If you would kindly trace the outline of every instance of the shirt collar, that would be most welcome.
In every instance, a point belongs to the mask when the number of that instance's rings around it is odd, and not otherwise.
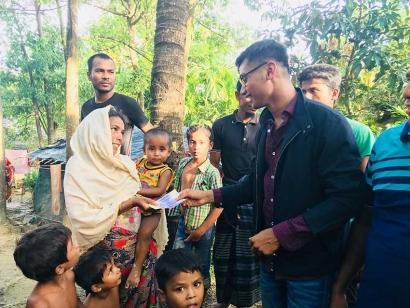
[[[199,167],[198,165],[198,169],[201,173],[205,174],[205,173],[208,168],[210,164],[210,161],[208,157]],[[185,165],[192,160],[193,160],[192,156],[191,159],[187,161]]]
[[[234,119],[232,120],[232,124],[243,123],[241,119],[239,118],[237,114],[238,110],[237,108],[233,113]],[[259,115],[256,113],[254,117],[253,117],[251,121],[248,122],[248,124],[257,124],[259,121]]]
[[[284,115],[289,115],[293,116],[295,112],[296,103],[298,98],[298,93],[296,90],[296,94],[289,103],[283,111],[282,113],[282,117],[286,116]],[[263,117],[264,121],[268,121],[268,120],[273,118],[273,116],[271,112],[265,108]]]
[[[410,124],[407,122],[406,122],[403,128],[402,132],[400,136],[400,140],[403,142],[409,142],[410,140]]]

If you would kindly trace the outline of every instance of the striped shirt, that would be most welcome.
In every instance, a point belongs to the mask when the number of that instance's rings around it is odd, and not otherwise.
[[[222,187],[222,181],[220,175],[219,170],[214,167],[208,159],[198,167],[195,178],[190,189],[206,191],[204,190],[210,190]],[[187,207],[183,213],[185,232],[191,231],[199,228],[205,220],[214,207],[214,203],[208,203],[198,207]],[[174,187],[179,191],[181,190],[180,186],[182,174],[185,167],[193,158],[191,156],[186,158],[182,159],[175,175],[175,180]],[[169,216],[175,216],[181,214],[181,208],[179,206],[169,211]]]
[[[372,150],[366,172],[366,182],[372,186],[374,199],[373,217],[366,244],[366,257],[364,274],[360,287],[360,293],[356,307],[370,307],[375,308],[394,307],[409,307],[410,295],[408,288],[410,281],[410,269],[409,265],[410,255],[410,126],[407,122],[386,130],[377,138]]]

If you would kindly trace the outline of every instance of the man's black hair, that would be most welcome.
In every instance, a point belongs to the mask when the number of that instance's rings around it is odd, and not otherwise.
[[[174,249],[164,253],[163,255],[159,257],[155,265],[155,273],[158,284],[159,289],[166,292],[166,283],[176,275],[182,272],[189,273],[193,273],[197,271],[201,272],[201,268],[199,259],[197,255],[192,251],[181,248],[177,249]]]
[[[172,148],[172,138],[168,131],[164,129],[160,128],[152,128],[144,134],[143,144],[143,148],[145,148],[149,138],[156,135],[164,136],[164,137],[168,138],[168,144],[169,148]]]
[[[91,72],[93,67],[93,61],[95,58],[99,58],[107,60],[110,60],[114,62],[111,57],[104,53],[99,53],[90,57],[87,61],[88,68],[88,72]]]
[[[55,271],[58,266],[67,262],[67,245],[70,240],[71,242],[71,233],[70,229],[60,223],[50,223],[25,234],[21,239],[17,241],[15,250],[13,255],[17,266],[18,266],[26,277],[42,283],[52,280],[56,275]]]
[[[273,39],[266,39],[254,43],[248,47],[240,54],[235,63],[238,69],[245,59],[249,62],[254,62],[258,61],[262,63],[262,62],[272,60],[280,64],[287,69],[288,73],[290,72],[289,59],[287,52],[286,46],[277,41]]]
[[[95,284],[102,283],[103,276],[108,263],[111,263],[112,258],[110,253],[108,251],[101,249],[96,249],[87,252],[80,257],[78,263],[74,266],[73,270],[75,274],[75,282],[81,287],[88,293],[94,293],[91,288]]]

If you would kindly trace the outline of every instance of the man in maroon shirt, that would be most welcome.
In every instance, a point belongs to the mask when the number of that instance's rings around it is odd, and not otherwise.
[[[226,208],[253,201],[255,214],[255,235],[248,240],[252,251],[261,257],[261,287],[263,308],[308,307],[328,307],[332,283],[342,258],[344,226],[347,221],[354,216],[363,203],[362,194],[365,186],[364,175],[359,169],[360,157],[354,135],[345,118],[338,112],[304,96],[300,89],[295,89],[291,82],[288,56],[285,46],[272,39],[256,42],[243,51],[236,61],[242,83],[251,97],[255,109],[266,107],[260,117],[261,127],[257,136],[257,153],[249,175],[244,182],[211,191],[198,191],[188,190],[181,192],[180,198],[188,198],[182,205],[193,206],[213,201],[215,206]]]

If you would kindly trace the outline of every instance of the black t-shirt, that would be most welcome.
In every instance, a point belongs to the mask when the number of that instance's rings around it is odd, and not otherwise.
[[[90,113],[96,109],[105,107],[109,105],[114,106],[117,110],[121,110],[124,116],[125,124],[125,130],[122,143],[121,150],[121,154],[127,155],[129,156],[131,152],[131,141],[132,137],[133,127],[136,126],[141,129],[143,127],[149,122],[136,100],[132,98],[118,93],[114,93],[112,97],[105,102],[101,103],[96,103],[94,97],[87,101],[82,105],[81,114],[81,121]]]
[[[255,140],[257,131],[259,128],[259,116],[255,115],[251,122],[245,124],[237,120],[236,111],[231,115],[225,116],[215,121],[213,125],[214,143],[212,151],[221,152],[221,159],[224,176],[236,181],[245,175],[249,174],[250,170],[250,164],[256,153],[256,144]]]

